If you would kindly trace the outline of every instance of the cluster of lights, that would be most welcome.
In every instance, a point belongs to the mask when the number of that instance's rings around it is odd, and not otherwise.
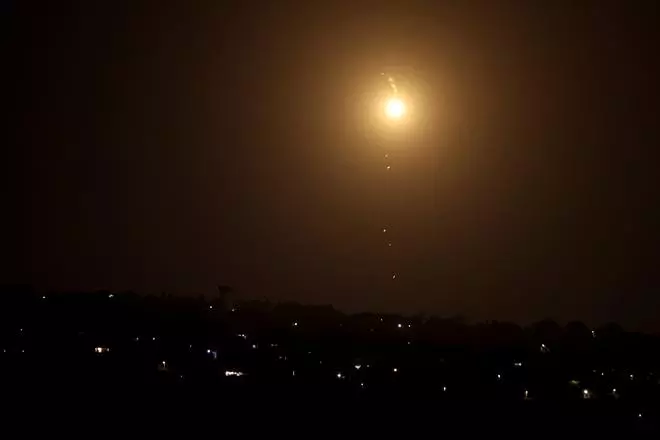
[[[207,349],[207,354],[208,354],[214,359],[212,360],[217,360],[218,356],[218,354],[217,350],[215,350]]]
[[[94,348],[94,353],[101,354],[110,352],[110,347],[98,346]],[[242,376],[246,373],[234,370],[225,370],[225,376]],[[582,399],[593,399],[592,391],[584,387],[582,394]],[[219,355],[216,350],[207,349],[207,354],[211,355],[215,361]],[[159,370],[166,371],[168,366],[166,361],[161,361],[158,365]],[[545,354],[551,350],[544,344],[540,344],[540,351]],[[343,373],[338,372],[336,378],[342,380],[347,378]],[[618,397],[617,388],[612,388],[611,393],[614,397]],[[240,333],[235,336],[243,339],[247,339],[247,334]],[[579,386],[580,382],[576,380],[571,380],[570,384],[574,386]],[[529,391],[524,389],[524,400],[529,399]],[[523,362],[514,362],[513,367],[522,367]],[[362,364],[354,364],[353,366],[357,371],[362,368]],[[502,380],[502,373],[496,373],[497,381]],[[292,327],[299,327],[298,321],[292,321]],[[398,367],[391,368],[393,373],[399,373]],[[629,380],[635,380],[634,374],[629,374]],[[398,323],[397,328],[402,329],[404,324]],[[270,347],[277,347],[279,345],[271,342]],[[366,387],[364,382],[360,382],[360,388]],[[252,349],[258,349],[257,344],[252,344]],[[447,386],[442,386],[442,391],[447,392]],[[285,356],[279,356],[280,360],[287,360]],[[296,377],[296,371],[292,369],[292,376]],[[592,337],[596,337],[595,331],[592,331]],[[156,341],[157,337],[153,336],[151,341]],[[140,338],[136,337],[132,339],[137,342]],[[20,328],[18,332],[23,333],[23,328]],[[595,375],[599,372],[596,370],[592,370]],[[109,294],[108,297],[113,298],[114,294]],[[642,413],[638,413],[638,417],[642,418]],[[387,232],[387,228],[383,228],[383,232]],[[396,279],[396,274],[393,274],[392,278]],[[411,324],[407,323],[408,328],[411,328]],[[214,309],[211,304],[208,309]],[[604,377],[604,371],[599,374]],[[384,321],[381,316],[380,323]],[[41,299],[46,299],[45,294]],[[236,311],[235,306],[231,311]],[[179,378],[183,379],[182,374]],[[406,342],[410,345],[410,341]],[[25,352],[24,348],[21,352]],[[311,354],[310,350],[307,354]],[[318,364],[322,364],[321,360]],[[193,345],[190,345],[191,350]],[[367,369],[370,366],[366,365]],[[2,351],[6,352],[6,349]]]

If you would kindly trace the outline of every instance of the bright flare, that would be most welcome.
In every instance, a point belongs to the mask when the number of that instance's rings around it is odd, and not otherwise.
[[[406,110],[405,105],[400,99],[396,98],[392,98],[388,100],[385,106],[385,113],[388,118],[393,119],[400,119],[404,115]]]

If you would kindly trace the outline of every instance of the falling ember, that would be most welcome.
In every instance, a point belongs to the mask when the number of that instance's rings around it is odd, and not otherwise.
[[[396,274],[393,274],[392,277],[393,280],[397,278]]]

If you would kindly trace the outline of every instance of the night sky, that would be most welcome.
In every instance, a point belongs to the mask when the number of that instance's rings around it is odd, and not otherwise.
[[[341,310],[418,312],[526,322],[547,317],[597,324],[614,319],[630,329],[658,330],[660,246],[659,101],[659,2],[403,1],[283,1],[224,2],[106,1],[1,1],[4,40],[9,43],[2,73],[8,113],[5,211],[3,215],[2,282],[29,283],[40,289],[101,289],[213,294],[216,284],[232,285],[236,298],[263,298],[333,305]],[[414,122],[393,127],[372,116],[374,97],[388,92],[388,75],[409,96]]]

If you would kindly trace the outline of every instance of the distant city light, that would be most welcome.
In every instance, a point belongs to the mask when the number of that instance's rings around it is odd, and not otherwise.
[[[209,305],[209,309],[213,309],[213,306],[211,305]]]
[[[634,375],[632,374],[630,374],[629,378],[630,376],[630,380],[634,380]]]
[[[113,297],[114,299],[114,294],[110,293],[108,296],[108,298],[112,299]]]
[[[398,372],[398,368],[393,368],[393,372],[396,373]]]
[[[242,333],[238,333],[240,334],[237,334],[237,337],[244,339],[244,340],[247,339],[247,335]]]
[[[408,324],[408,328],[411,328],[411,324]]]
[[[95,347],[94,351],[99,354],[106,353],[110,351],[110,348],[101,346],[97,346],[99,347]]]
[[[42,299],[46,299],[46,296],[44,295],[43,294]]]
[[[593,329],[591,332],[593,338],[597,337],[596,336],[596,333]]]
[[[226,369],[225,374],[226,377],[233,376],[239,377],[244,375],[244,373],[240,371],[231,370],[227,370]]]
[[[341,374],[343,373],[337,373],[336,375],[337,379],[342,379],[345,377]]]
[[[356,364],[355,366],[354,364],[354,368],[358,370],[362,367],[361,366],[360,364]]]
[[[212,360],[217,360],[218,356],[218,354],[217,350],[215,350],[207,349],[207,354],[208,354],[214,359]]]
[[[156,339],[156,337],[152,337],[152,341],[155,341]]]
[[[292,370],[292,376],[296,377],[294,376],[296,376],[296,371],[294,370]]]
[[[591,398],[591,394],[590,390],[586,389],[584,389],[582,393],[583,393],[583,397],[584,399],[588,399]]]
[[[398,323],[400,324],[397,324],[398,329],[399,328],[402,328],[402,324]]]
[[[525,390],[524,393],[524,398],[527,399],[528,399],[529,395],[529,391],[527,390]]]
[[[292,325],[295,327],[297,327],[298,326],[298,322],[296,321],[294,321]]]
[[[447,387],[445,386],[443,386],[443,392],[446,392],[447,391]]]
[[[513,365],[516,367],[520,367],[522,366],[522,362],[515,362]]]
[[[361,388],[365,388],[365,383],[363,382],[360,383]]]
[[[497,379],[500,380],[501,378],[501,374],[498,373],[497,375]]]
[[[252,344],[252,348],[255,349],[257,349],[257,344]]]
[[[642,416],[642,413],[638,413],[638,418],[642,418],[643,414]]]

